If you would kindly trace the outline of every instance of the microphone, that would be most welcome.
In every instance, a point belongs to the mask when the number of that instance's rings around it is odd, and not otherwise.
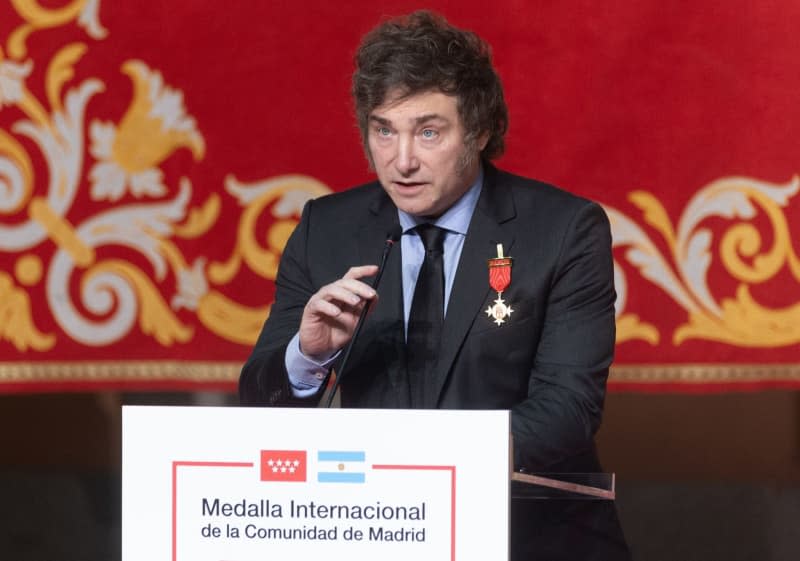
[[[333,385],[325,403],[325,408],[330,408],[341,381],[345,373],[345,368],[351,351],[360,332],[368,312],[372,304],[372,300],[366,302],[361,311],[352,336],[345,349],[341,364]],[[397,225],[387,232],[387,234],[378,270],[370,286],[374,289],[377,289],[385,268],[391,250],[402,235],[402,231],[401,226]]]

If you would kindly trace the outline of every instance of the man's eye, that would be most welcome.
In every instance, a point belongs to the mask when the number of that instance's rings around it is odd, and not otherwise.
[[[438,133],[434,130],[430,129],[424,129],[422,132],[422,137],[426,139],[432,139],[436,137]]]
[[[379,127],[377,130],[377,134],[380,136],[390,136],[391,132],[387,127]]]

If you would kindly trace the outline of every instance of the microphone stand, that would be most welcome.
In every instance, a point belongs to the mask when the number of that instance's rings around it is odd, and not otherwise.
[[[330,408],[341,381],[345,373],[345,367],[354,344],[360,332],[366,317],[373,301],[369,300],[363,307],[360,314],[352,336],[345,350],[339,370],[325,404],[325,408]],[[377,273],[371,284],[371,288],[377,289],[379,283],[384,271],[390,251],[402,233],[398,225],[394,230],[389,233],[385,242],[381,259]]]

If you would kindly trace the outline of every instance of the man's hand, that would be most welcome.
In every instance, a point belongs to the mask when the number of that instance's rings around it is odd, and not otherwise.
[[[362,309],[369,301],[377,299],[377,292],[359,279],[375,275],[379,268],[374,265],[364,265],[350,268],[343,278],[324,286],[310,298],[304,309],[299,332],[300,349],[307,356],[313,359],[324,360],[330,357],[350,340]]]

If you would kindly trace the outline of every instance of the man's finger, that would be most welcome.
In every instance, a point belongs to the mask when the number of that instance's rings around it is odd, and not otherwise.
[[[343,279],[359,279],[367,276],[371,276],[377,274],[378,266],[374,265],[365,265],[359,266],[352,267],[347,271],[343,277]]]
[[[375,291],[367,285],[355,280],[341,280],[327,286],[318,293],[318,297],[329,302],[338,302],[348,306],[357,306],[365,300],[369,300],[373,299],[375,295]]]

